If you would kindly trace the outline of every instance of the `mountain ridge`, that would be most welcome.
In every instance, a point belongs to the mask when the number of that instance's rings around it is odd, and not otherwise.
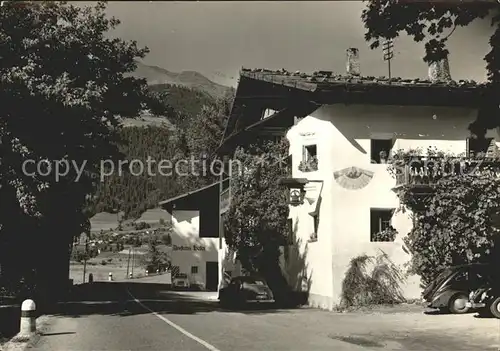
[[[224,96],[232,88],[214,82],[197,71],[190,70],[179,72],[173,72],[159,66],[143,64],[143,62],[137,61],[137,68],[135,72],[129,75],[138,78],[143,78],[147,80],[148,85],[162,85],[166,84],[177,85],[199,90],[202,91],[215,98]]]

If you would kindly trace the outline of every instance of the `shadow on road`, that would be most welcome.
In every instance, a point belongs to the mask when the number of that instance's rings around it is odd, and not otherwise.
[[[90,284],[83,284],[75,287],[68,300],[46,308],[45,314],[75,317],[91,315],[106,315],[127,316],[151,313],[151,310],[158,313],[183,314],[190,314],[216,312],[235,312],[249,314],[259,314],[283,312],[287,312],[287,310],[259,307],[248,307],[235,311],[224,309],[219,306],[218,301],[203,300],[192,296],[178,294],[167,289],[165,284],[129,282],[97,282]],[[139,300],[142,304],[137,303],[134,299]]]
[[[467,312],[461,314],[474,314],[473,318],[494,318],[493,316],[488,314],[483,311],[474,309],[472,309]],[[429,315],[444,315],[448,316],[452,314],[449,312],[444,311],[440,310],[431,310],[429,311],[424,311],[424,314]]]

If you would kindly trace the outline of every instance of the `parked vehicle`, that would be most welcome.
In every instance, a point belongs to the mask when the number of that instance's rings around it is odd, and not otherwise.
[[[469,264],[465,265],[453,266],[443,270],[438,276],[423,292],[423,297],[428,303],[428,307],[434,308],[438,308],[444,311],[456,314],[466,313],[471,309],[466,305],[469,301],[469,295],[491,280],[492,266],[485,264]]]
[[[469,302],[467,303],[467,307],[475,309],[478,309],[482,312],[486,312],[496,318],[500,319],[500,288],[498,282],[494,282],[490,281],[475,291],[472,292],[469,297]],[[495,285],[493,284],[498,283]]]
[[[263,279],[247,276],[233,277],[227,286],[219,290],[219,301],[222,305],[235,307],[244,305],[250,303],[273,303],[275,302],[273,294],[267,283]]]
[[[187,274],[183,273],[179,273],[173,278],[172,283],[173,288],[182,289],[188,289],[190,286],[189,280]]]

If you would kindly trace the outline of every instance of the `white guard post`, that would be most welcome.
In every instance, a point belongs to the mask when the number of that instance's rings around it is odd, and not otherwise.
[[[113,275],[110,271],[109,273],[108,278],[109,281],[113,281]]]
[[[28,337],[32,335],[36,332],[36,306],[34,301],[30,299],[26,299],[22,304],[21,309],[20,330],[19,335]]]

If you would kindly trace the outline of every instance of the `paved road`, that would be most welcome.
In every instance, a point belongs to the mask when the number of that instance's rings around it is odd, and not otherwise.
[[[342,314],[309,309],[285,310],[250,310],[235,312],[220,309],[216,302],[205,299],[195,299],[195,294],[184,295],[167,291],[161,284],[141,283],[96,283],[90,290],[89,286],[76,297],[81,302],[59,305],[35,348],[42,351],[55,350],[163,350],[209,350],[213,351],[248,350],[406,350],[498,350],[497,337],[491,333],[500,332],[498,321],[490,319],[475,319],[471,316],[428,316],[416,311],[396,313],[364,314],[360,313]]]

